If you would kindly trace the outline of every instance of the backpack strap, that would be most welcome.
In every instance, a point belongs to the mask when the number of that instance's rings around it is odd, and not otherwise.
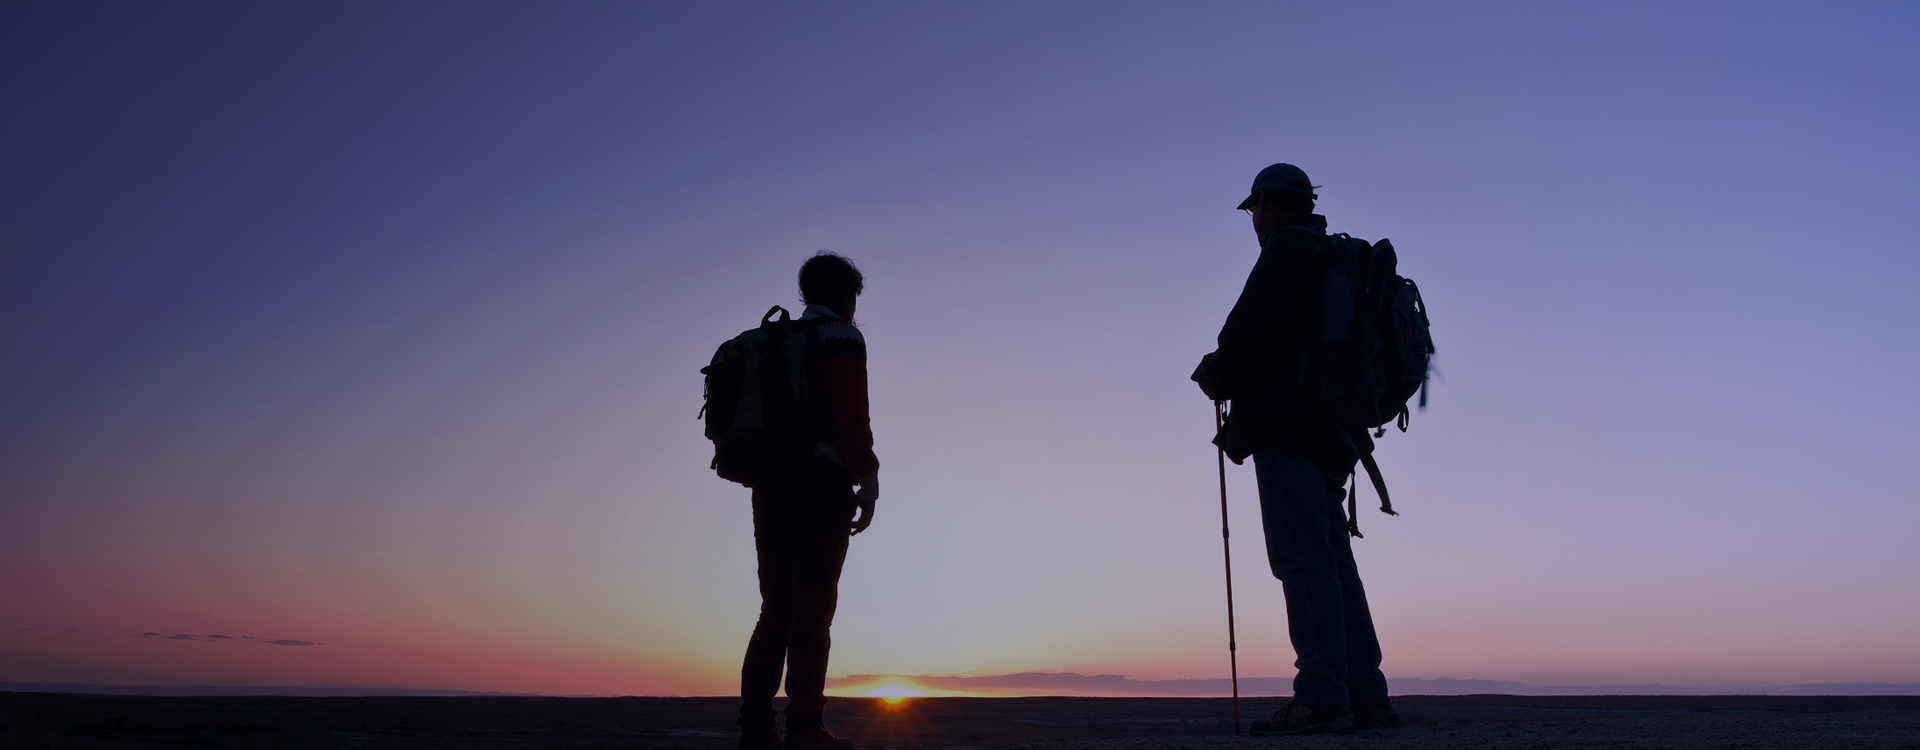
[[[797,396],[803,400],[810,400],[815,386],[807,381],[815,371],[820,345],[820,337],[819,330],[822,319],[817,318],[810,320],[803,319],[795,322],[794,331],[801,336],[801,347],[800,356],[794,357],[790,348],[789,353]],[[824,390],[826,384],[822,383],[818,386]]]
[[[1384,478],[1370,451],[1364,453],[1358,449],[1356,441],[1345,429],[1335,430],[1351,453],[1357,455],[1381,501],[1380,510],[1389,515],[1399,515],[1392,507]],[[1353,482],[1348,491],[1348,516],[1347,529],[1351,537],[1362,538],[1357,522],[1357,476],[1353,476]]]
[[[1360,531],[1357,522],[1357,477],[1350,473],[1349,478],[1350,482],[1347,494],[1347,529],[1351,537],[1358,538],[1365,538]]]
[[[1384,479],[1371,453],[1360,455],[1360,460],[1381,500],[1380,510],[1389,515],[1399,515],[1392,507]]]

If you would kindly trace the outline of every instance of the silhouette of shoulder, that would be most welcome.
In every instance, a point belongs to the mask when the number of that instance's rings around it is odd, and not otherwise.
[[[819,340],[824,344],[851,344],[864,348],[865,344],[864,337],[859,329],[849,322],[839,320],[827,319],[822,321],[818,327]]]

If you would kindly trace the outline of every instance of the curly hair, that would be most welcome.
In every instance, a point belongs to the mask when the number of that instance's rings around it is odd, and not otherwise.
[[[845,298],[859,295],[864,289],[864,277],[848,258],[833,252],[822,250],[804,262],[799,271],[798,282],[802,300],[809,304],[835,304]]]

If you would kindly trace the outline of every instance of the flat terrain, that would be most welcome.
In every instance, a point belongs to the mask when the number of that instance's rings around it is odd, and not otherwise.
[[[1406,727],[1337,737],[1255,738],[1233,736],[1227,699],[1091,698],[912,699],[894,706],[872,699],[836,699],[829,722],[861,750],[960,748],[980,750],[1105,750],[1319,748],[1823,748],[1920,750],[1920,697],[1592,696],[1487,696],[1406,696],[1395,699]],[[715,750],[734,747],[733,698],[367,697],[138,697],[0,692],[0,748],[555,748],[675,748]],[[1247,719],[1278,706],[1281,699],[1242,699]]]

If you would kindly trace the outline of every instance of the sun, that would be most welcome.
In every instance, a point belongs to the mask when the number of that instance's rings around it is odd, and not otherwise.
[[[908,688],[897,683],[890,683],[883,686],[865,691],[865,696],[881,698],[890,704],[898,704],[910,697],[919,697],[923,695],[921,692]]]

